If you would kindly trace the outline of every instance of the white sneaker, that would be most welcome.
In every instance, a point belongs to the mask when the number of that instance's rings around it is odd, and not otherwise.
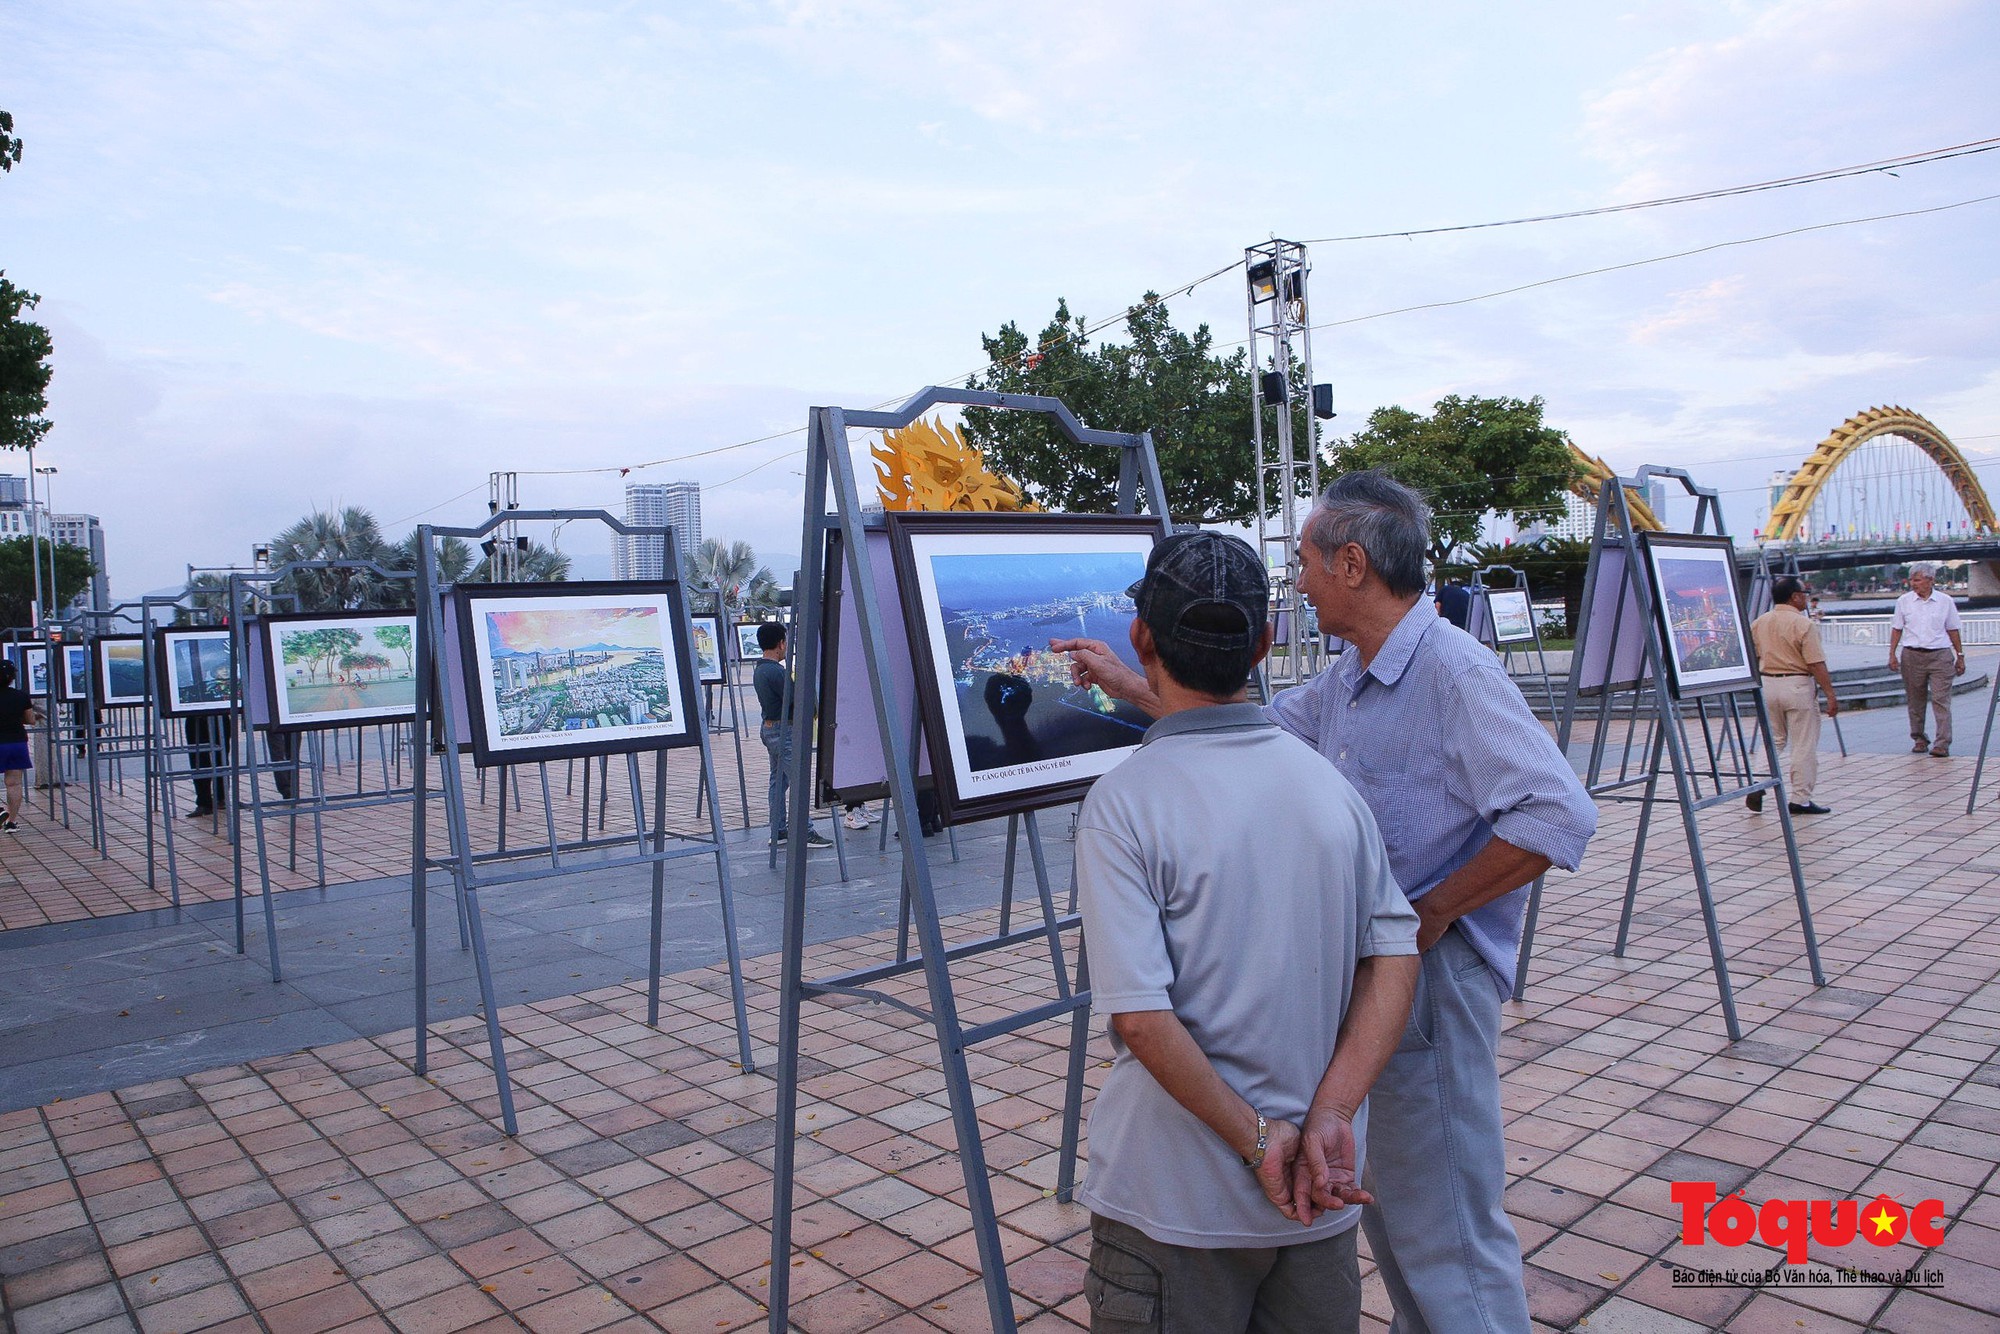
[[[847,811],[842,819],[843,827],[851,831],[865,830],[869,827],[871,822],[863,810],[858,808]]]

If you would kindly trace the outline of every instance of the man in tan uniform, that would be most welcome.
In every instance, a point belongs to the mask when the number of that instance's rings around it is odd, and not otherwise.
[[[1821,723],[1815,688],[1825,691],[1827,716],[1838,714],[1838,700],[1827,668],[1818,625],[1807,616],[1808,596],[1797,579],[1781,578],[1773,586],[1774,608],[1756,619],[1751,626],[1774,743],[1789,759],[1789,807],[1792,814],[1828,814],[1830,809],[1814,801],[1818,767],[1817,754]],[[1762,810],[1762,791],[1746,796],[1746,805],[1753,811]]]

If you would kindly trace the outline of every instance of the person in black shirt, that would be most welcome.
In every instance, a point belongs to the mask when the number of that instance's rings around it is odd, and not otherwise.
[[[29,694],[16,687],[17,668],[12,662],[0,662],[0,773],[4,773],[6,812],[0,818],[0,829],[10,833],[18,830],[17,818],[25,808],[25,773],[33,767],[26,728],[43,721]]]
[[[774,842],[783,843],[787,837],[787,792],[792,753],[792,683],[784,667],[788,633],[782,624],[768,622],[758,626],[757,641],[763,655],[753,671],[753,687],[761,709],[760,736],[770,760],[769,795],[770,825]],[[804,838],[807,848],[831,847],[831,842],[809,824]]]

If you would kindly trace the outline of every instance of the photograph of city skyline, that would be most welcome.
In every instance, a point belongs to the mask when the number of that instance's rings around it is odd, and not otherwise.
[[[945,808],[975,819],[1007,809],[1030,809],[1078,789],[1108,771],[1141,743],[1151,719],[1097,689],[1073,684],[1068,656],[1050,651],[1051,640],[1078,637],[1100,640],[1136,669],[1128,634],[1135,608],[1125,589],[1142,577],[1158,526],[1145,521],[1096,520],[1089,526],[1067,517],[960,523],[914,517],[892,528],[907,540],[907,615]]]
[[[674,610],[668,598],[657,594],[469,596],[466,602],[476,654],[476,742],[483,755],[513,759],[532,751],[544,758],[558,754],[666,743],[691,733],[680,681],[685,667],[678,660]]]

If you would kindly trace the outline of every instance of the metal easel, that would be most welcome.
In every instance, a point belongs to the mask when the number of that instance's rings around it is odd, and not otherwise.
[[[915,762],[915,735],[895,694],[882,603],[863,530],[862,504],[849,442],[850,429],[898,429],[941,404],[1042,413],[1072,446],[1119,448],[1118,512],[1138,514],[1141,486],[1150,512],[1165,518],[1165,494],[1150,434],[1087,430],[1057,398],[931,387],[892,411],[852,411],[824,406],[810,411],[802,553],[794,601],[797,657],[789,828],[804,831],[813,801],[811,762],[824,632],[822,598],[827,540],[837,531],[860,627],[888,780],[890,803],[901,829],[902,884],[920,953],[814,980],[804,978],[807,852],[798,836],[787,847],[779,1033],[768,1327],[777,1334],[787,1330],[802,1009],[807,1000],[838,996],[871,999],[915,1015],[934,1028],[992,1327],[999,1334],[1012,1334],[1016,1325],[965,1053],[981,1042],[1067,1015],[1071,1024],[1068,1079],[1056,1195],[1066,1202],[1073,1191],[1089,1013],[1088,970],[1080,940],[1074,987],[1063,969],[1060,932],[1081,925],[1074,913],[1056,917],[1040,857],[1036,858],[1044,921],[947,948],[917,807]],[[969,1026],[960,1021],[950,962],[1037,939],[1048,941],[1056,997],[997,1020]],[[879,991],[874,984],[919,970],[925,975],[928,1010]],[[1022,819],[1035,850],[1041,847],[1032,812]]]
[[[1702,811],[1764,791],[1773,792],[1813,984],[1826,985],[1796,842],[1762,692],[1756,682],[1746,623],[1741,627],[1754,676],[1747,685],[1676,698],[1669,685],[1664,625],[1647,579],[1645,550],[1627,504],[1627,489],[1643,495],[1649,477],[1677,479],[1697,501],[1692,535],[1726,536],[1717,491],[1696,485],[1684,469],[1646,466],[1629,480],[1612,477],[1603,482],[1580,619],[1557,741],[1566,756],[1584,701],[1594,699],[1594,728],[1584,782],[1594,799],[1638,803],[1641,809],[1613,954],[1624,956],[1654,807],[1669,802],[1679,808],[1725,1024],[1731,1042],[1742,1039],[1698,818]],[[1535,879],[1528,904],[1513,992],[1517,1001],[1524,993],[1545,879]],[[1623,733],[1615,766],[1611,756],[1613,731]],[[1671,793],[1661,795],[1662,776],[1671,781]]]
[[[547,842],[481,852],[472,843],[462,761],[468,729],[452,674],[470,670],[446,651],[457,630],[447,631],[447,586],[440,581],[436,546],[442,538],[457,537],[477,544],[497,529],[527,521],[599,521],[621,536],[658,536],[666,553],[662,584],[681,584],[678,553],[668,526],[628,525],[601,510],[498,510],[478,528],[419,526],[416,719],[410,751],[414,792],[411,887],[415,940],[415,1071],[427,1071],[429,1030],[427,880],[433,867],[449,873],[459,913],[461,948],[470,948],[474,959],[504,1131],[515,1135],[518,1127],[479,901],[480,891],[515,884],[641,866],[651,868],[648,1024],[659,1025],[665,864],[687,857],[713,857],[741,1066],[753,1072],[737,925],[707,719],[698,688],[689,698],[711,825],[708,838],[668,834],[665,824],[668,748],[655,748],[650,823],[642,796],[639,751],[625,754],[636,833],[564,841],[556,831],[547,762],[540,762]],[[438,753],[448,844],[439,857],[429,854],[426,815],[430,757]],[[690,618],[683,598],[675,634],[683,654],[691,651]],[[473,644],[461,644],[458,655],[475,662]]]

